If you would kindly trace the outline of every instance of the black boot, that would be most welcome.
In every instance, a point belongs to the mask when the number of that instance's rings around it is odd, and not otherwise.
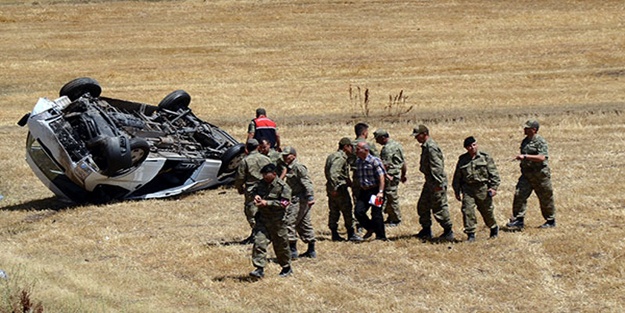
[[[428,240],[432,238],[432,232],[430,227],[424,227],[416,236],[416,237],[421,239]]]
[[[297,259],[298,257],[297,245],[297,241],[292,241],[294,242],[289,242],[289,244],[291,255],[291,259]]]
[[[509,223],[508,223],[505,225],[509,228],[521,229],[524,228],[524,217],[514,217],[512,218],[511,218]]]
[[[257,278],[259,279],[264,277],[264,268],[262,267],[257,267],[256,269],[251,272],[250,273],[249,275],[255,278]]]
[[[443,233],[437,238],[440,240],[442,240],[452,242],[454,241],[454,233],[451,227],[447,227],[449,228],[445,228]]]
[[[499,230],[499,226],[496,225],[496,226],[490,229],[490,238],[494,238],[498,237]]]
[[[345,239],[339,235],[338,230],[334,229],[332,231],[331,229],[332,235],[332,241],[345,241]]]
[[[353,229],[348,229],[348,240],[352,242],[362,242],[363,240],[363,238],[357,234],[355,233]]]
[[[541,228],[551,228],[556,227],[556,223],[555,219],[551,219],[553,220],[548,220],[543,224],[540,226],[538,227]]]
[[[474,242],[475,240],[475,233],[468,233],[467,236],[467,241],[470,242]]]
[[[312,241],[308,243],[308,247],[307,251],[300,255],[299,256],[299,257],[316,258],[315,243],[315,241]]]

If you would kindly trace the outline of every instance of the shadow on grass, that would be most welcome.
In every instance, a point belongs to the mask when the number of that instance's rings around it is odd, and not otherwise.
[[[246,275],[226,275],[222,276],[214,277],[213,281],[218,282],[222,282],[231,281],[243,283],[251,283],[259,281],[261,279]]]
[[[49,197],[49,198],[34,200],[27,202],[19,204],[11,205],[3,207],[0,207],[0,211],[43,211],[52,210],[57,211],[77,207],[78,205],[74,203],[71,203],[58,200],[58,198],[54,197]]]

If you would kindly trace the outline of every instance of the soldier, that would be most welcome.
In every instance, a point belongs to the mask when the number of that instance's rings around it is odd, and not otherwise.
[[[269,157],[272,163],[278,166],[280,162],[284,162],[282,160],[281,153],[271,148],[271,144],[268,139],[264,138],[259,141],[259,152]],[[279,176],[281,176],[279,172]]]
[[[538,198],[543,218],[547,221],[539,227],[542,228],[551,228],[556,226],[555,215],[555,209],[550,170],[548,163],[548,145],[546,140],[541,136],[537,134],[539,127],[538,121],[534,120],[529,120],[523,125],[525,137],[520,145],[520,154],[514,158],[520,161],[521,175],[516,186],[513,202],[513,217],[507,225],[507,227],[521,229],[524,227],[524,219],[527,208],[527,200],[534,190]]]
[[[386,172],[380,159],[371,155],[368,143],[364,142],[357,143],[356,152],[358,158],[356,162],[356,176],[359,181],[361,189],[356,202],[355,215],[362,227],[366,229],[366,234],[362,237],[365,239],[370,238],[374,232],[377,240],[386,240],[382,208],[384,200],[384,193]],[[371,207],[371,218],[367,217],[367,212]]]
[[[432,235],[431,224],[432,224],[431,213],[437,222],[443,227],[444,231],[439,239],[450,241],[454,241],[454,234],[452,228],[452,223],[449,212],[446,192],[447,186],[447,178],[444,169],[444,157],[442,152],[434,140],[430,137],[428,128],[424,125],[420,125],[413,129],[412,135],[421,145],[422,151],[420,161],[420,171],[425,175],[425,182],[417,205],[417,209],[422,230],[416,236],[422,239],[431,239]]]
[[[258,108],[256,111],[256,118],[251,121],[248,126],[248,140],[253,138],[260,142],[260,140],[264,138],[268,140],[271,144],[271,148],[277,150],[275,151],[280,151],[280,135],[276,124],[273,120],[269,119],[266,115],[266,110],[263,108]]]
[[[388,132],[382,129],[379,129],[374,132],[374,136],[377,143],[383,146],[380,153],[380,157],[387,173],[385,184],[385,206],[384,211],[388,216],[385,224],[390,227],[395,227],[401,223],[401,213],[399,204],[398,187],[400,182],[405,183],[407,179],[406,176],[407,169],[404,158],[403,148],[399,143],[389,138]]]
[[[246,144],[246,150],[249,151],[248,155],[244,158],[238,166],[234,184],[238,192],[245,195],[244,210],[246,218],[252,229],[252,232],[248,238],[242,241],[243,244],[248,244],[253,243],[254,234],[253,230],[256,222],[255,217],[257,209],[253,202],[254,198],[251,192],[255,184],[263,178],[260,171],[263,166],[271,163],[269,158],[258,151],[259,142],[255,139],[249,139]]]
[[[476,139],[472,136],[465,138],[463,143],[467,153],[461,155],[458,160],[454,174],[452,184],[456,199],[462,202],[462,209],[464,225],[464,230],[470,242],[475,241],[476,220],[475,209],[476,205],[485,223],[490,228],[490,238],[494,238],[498,236],[499,227],[494,216],[494,208],[492,199],[497,193],[497,189],[500,183],[500,178],[494,161],[490,155],[484,152],[478,150],[478,145]]]
[[[287,210],[287,224],[289,244],[292,259],[298,258],[297,245],[298,233],[301,240],[309,245],[306,252],[302,253],[299,257],[316,258],[315,243],[316,239],[311,219],[311,208],[315,203],[313,183],[308,173],[307,167],[296,160],[297,154],[295,149],[287,146],[282,150],[282,155],[286,169],[286,174],[284,179],[289,186],[292,192],[291,202]],[[280,168],[277,172],[284,172]]]
[[[261,171],[263,178],[254,187],[252,192],[254,196],[254,203],[258,208],[258,221],[255,226],[255,231],[256,235],[252,252],[252,261],[256,269],[250,272],[250,276],[257,278],[262,278],[267,261],[267,248],[270,242],[273,244],[273,248],[278,262],[282,268],[279,276],[284,277],[288,276],[292,274],[291,262],[288,243],[288,233],[285,220],[286,212],[291,196],[291,191],[287,184],[280,179],[277,179],[276,168],[275,164],[269,164],[262,167]]]
[[[344,225],[347,231],[348,240],[353,241],[362,241],[362,238],[355,233],[352,202],[348,189],[352,184],[349,167],[347,160],[348,155],[353,154],[353,148],[351,140],[345,136],[338,142],[338,150],[327,157],[325,165],[325,176],[327,181],[326,186],[329,210],[328,225],[331,231],[333,241],[344,241],[345,239],[338,234],[338,223],[341,213],[343,214]]]

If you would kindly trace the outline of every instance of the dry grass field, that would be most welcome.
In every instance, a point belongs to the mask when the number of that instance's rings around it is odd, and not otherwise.
[[[0,281],[0,312],[8,312],[6,293],[29,288],[31,301],[40,302],[46,312],[613,312],[622,311],[625,304],[625,204],[622,193],[625,183],[625,4],[621,0],[421,1],[226,1],[0,0],[0,195],[0,266],[10,277]],[[270,263],[264,280],[252,282],[247,275],[252,268],[250,245],[229,244],[245,237],[249,230],[242,211],[242,197],[233,189],[217,188],[174,199],[71,206],[58,202],[33,174],[24,160],[25,130],[15,123],[41,97],[55,98],[64,82],[85,75],[100,81],[104,95],[156,104],[174,89],[185,89],[193,96],[191,106],[197,115],[220,126],[243,141],[248,121],[260,105],[279,123],[284,145],[293,145],[312,174],[318,200],[312,217],[318,238],[318,259],[294,261],[294,276],[284,279],[278,277],[279,266]],[[488,231],[480,220],[476,243],[426,244],[413,237],[419,230],[415,208],[423,179],[418,170],[420,147],[409,134],[417,123],[426,123],[445,154],[447,174],[450,179],[465,136],[475,135],[481,148],[495,157],[503,181],[495,201],[498,223],[503,226],[511,214],[512,193],[519,174],[518,163],[511,161],[523,137],[522,123],[530,117],[541,120],[541,134],[550,142],[550,160],[556,197],[558,228],[545,230],[535,228],[543,222],[535,195],[530,200],[525,232],[503,232],[497,240],[487,240]],[[408,182],[399,188],[405,223],[388,230],[389,242],[339,243],[330,241],[322,164],[342,136],[353,136],[353,125],[360,120],[389,131],[392,138],[403,144],[409,167]],[[461,207],[449,191],[450,208],[457,237],[463,241]],[[389,98],[402,92],[406,99],[388,110]],[[362,93],[370,90],[369,115],[364,115]]]

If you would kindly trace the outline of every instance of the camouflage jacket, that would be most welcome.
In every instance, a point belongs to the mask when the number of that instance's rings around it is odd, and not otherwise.
[[[534,162],[527,160],[521,160],[520,165],[522,172],[535,172],[539,171],[545,167],[548,167],[548,145],[546,140],[540,135],[536,134],[531,140],[527,136],[522,142],[520,148],[520,153],[530,155],[544,155],[546,159],[542,162]]]
[[[292,196],[297,196],[305,199],[309,201],[314,200],[314,189],[312,181],[308,173],[306,166],[300,163],[295,159],[290,165],[286,166],[287,171],[286,175],[284,179],[291,189],[292,193]]]
[[[326,185],[329,190],[338,190],[338,188],[342,186],[347,185],[350,180],[349,176],[350,172],[349,164],[347,162],[347,154],[342,150],[338,150],[327,157],[325,165],[325,176],[327,181]]]
[[[421,145],[422,151],[420,161],[420,171],[425,175],[426,183],[431,183],[441,187],[447,187],[447,179],[444,167],[444,157],[441,150],[433,139],[429,138]]]
[[[262,180],[262,176],[259,170],[266,165],[271,163],[270,158],[260,153],[256,149],[247,155],[241,162],[238,166],[234,184],[237,189],[241,193],[245,191],[249,192],[252,188],[258,181]]]
[[[402,146],[397,142],[393,140],[389,139],[387,143],[382,147],[380,154],[380,158],[382,161],[388,174],[392,176],[395,179],[399,179],[400,173],[401,175],[401,170],[404,165],[404,154]]]
[[[260,212],[267,209],[272,210],[283,210],[289,205],[291,197],[291,190],[287,184],[280,179],[276,177],[271,183],[261,180],[255,184],[252,190],[252,193],[254,196],[259,195],[262,199],[267,201],[267,207],[259,207]]]
[[[500,177],[494,161],[490,155],[479,150],[473,159],[468,152],[460,156],[454,173],[452,185],[456,195],[459,195],[467,186],[476,185],[487,185],[488,188],[497,189],[500,184]]]

